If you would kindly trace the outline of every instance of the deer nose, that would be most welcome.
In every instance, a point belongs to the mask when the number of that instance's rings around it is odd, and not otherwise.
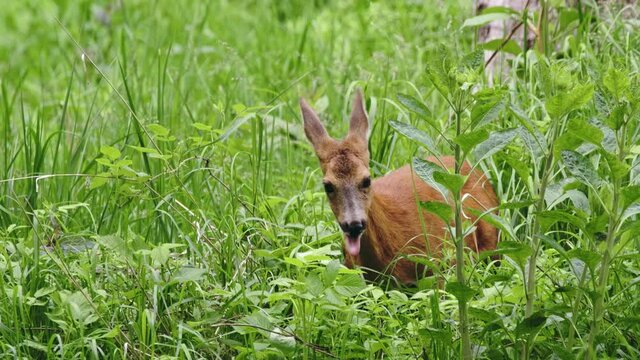
[[[340,224],[341,229],[350,236],[352,237],[356,237],[358,236],[365,230],[366,226],[366,221],[362,220],[361,221],[345,222]]]

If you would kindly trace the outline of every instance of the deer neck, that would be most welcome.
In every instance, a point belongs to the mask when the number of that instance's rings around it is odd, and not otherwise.
[[[393,206],[393,199],[375,192],[376,191],[372,190],[372,198],[368,213],[367,229],[362,239],[362,247],[360,257],[362,264],[377,270],[383,270],[382,267],[386,266],[393,257],[394,253],[389,240],[394,238],[393,230],[394,226],[393,221],[389,216],[389,208]]]

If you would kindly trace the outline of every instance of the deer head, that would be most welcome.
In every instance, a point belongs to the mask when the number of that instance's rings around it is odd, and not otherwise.
[[[336,140],[330,137],[314,111],[304,99],[299,100],[303,117],[305,134],[312,145],[319,160],[323,175],[323,184],[332,210],[344,234],[346,251],[353,256],[357,256],[360,251],[360,245],[362,234],[366,231],[368,214],[371,201],[371,181],[369,169],[368,134],[368,120],[364,109],[361,91],[357,91],[353,104],[348,135],[342,140]]]

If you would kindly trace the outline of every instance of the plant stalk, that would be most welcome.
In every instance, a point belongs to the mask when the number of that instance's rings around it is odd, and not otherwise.
[[[588,341],[587,358],[590,359],[595,358],[595,346],[594,348],[595,338],[599,332],[600,324],[602,321],[604,313],[604,299],[607,286],[607,282],[610,262],[614,244],[617,237],[615,233],[615,228],[617,224],[620,186],[620,179],[615,179],[613,186],[614,189],[612,207],[613,212],[609,220],[607,236],[607,246],[601,262],[600,271],[598,281],[598,286],[596,290],[596,300],[594,306],[594,317]]]
[[[532,254],[530,258],[527,272],[525,280],[525,290],[526,297],[525,318],[530,317],[533,313],[535,300],[536,282],[536,275],[537,261],[540,245],[540,238],[537,236],[540,232],[540,223],[537,216],[534,216],[532,227],[531,236]],[[538,200],[535,206],[537,212],[542,212],[545,208],[545,196],[552,170],[554,160],[553,145],[558,134],[559,126],[557,125],[553,129],[552,138],[548,149],[549,153],[546,155],[540,186],[538,190]],[[521,359],[525,360],[529,358],[529,344],[525,342],[522,347],[521,355]]]
[[[610,214],[607,233],[606,248],[601,261],[597,287],[596,290],[596,297],[593,314],[594,316],[588,341],[586,358],[591,359],[596,357],[595,344],[595,339],[599,332],[604,315],[605,307],[604,299],[607,288],[609,269],[612,258],[613,248],[617,240],[618,236],[615,230],[618,226],[621,214],[619,210],[620,202],[620,196],[622,184],[622,179],[616,177],[613,182],[613,193],[612,206]],[[625,157],[624,142],[626,138],[625,133],[626,126],[622,125],[621,134],[618,140],[618,160],[623,162]]]
[[[454,195],[455,209],[455,230],[456,252],[456,274],[457,280],[462,286],[466,286],[466,281],[464,273],[464,248],[465,246],[463,234],[461,193],[458,190]],[[468,306],[466,299],[463,298],[458,300],[460,322],[459,329],[461,335],[462,347],[462,359],[472,359],[468,318],[467,310]],[[455,148],[455,167],[454,171],[456,175],[460,175],[463,162],[460,146],[456,143]],[[455,110],[456,120],[456,136],[461,135],[461,111]]]

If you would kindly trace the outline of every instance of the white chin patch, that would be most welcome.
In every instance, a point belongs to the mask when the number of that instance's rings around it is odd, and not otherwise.
[[[360,251],[361,242],[361,238],[362,234],[359,235],[355,237],[352,237],[347,234],[344,234],[345,240],[345,248],[348,253],[352,256],[358,256]]]

